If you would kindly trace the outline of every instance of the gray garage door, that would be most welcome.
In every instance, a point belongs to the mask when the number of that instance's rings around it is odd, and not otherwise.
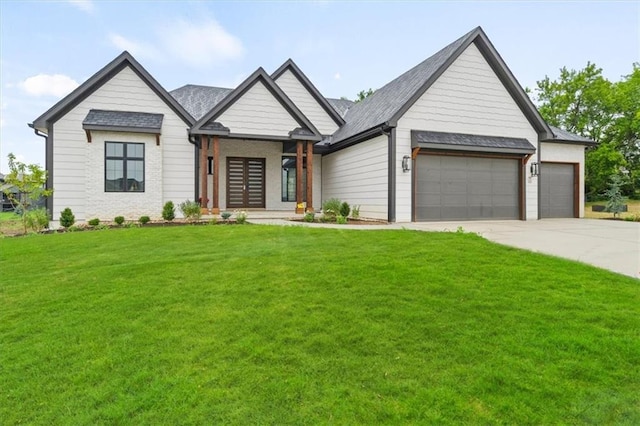
[[[541,218],[574,218],[574,164],[541,163],[540,170],[540,181],[541,189],[540,202]]]
[[[418,155],[416,162],[416,210],[415,215],[417,221],[460,220],[487,219],[519,219],[519,159],[506,159],[432,155]]]

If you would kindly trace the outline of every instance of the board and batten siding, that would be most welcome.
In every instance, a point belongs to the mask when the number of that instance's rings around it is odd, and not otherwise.
[[[333,120],[311,94],[291,71],[288,70],[277,78],[276,82],[279,86],[292,101],[323,135],[331,135],[339,128]]]
[[[360,205],[360,216],[367,218],[387,220],[388,216],[388,137],[383,135],[335,152],[322,157],[322,178],[323,202],[334,197],[347,202],[352,206]]]
[[[229,128],[231,133],[274,136],[289,136],[289,132],[300,126],[260,80],[214,120]]]
[[[568,163],[579,164],[579,186],[580,190],[578,195],[579,215],[580,218],[584,217],[584,205],[585,201],[584,196],[584,182],[585,174],[584,165],[585,147],[582,145],[542,142],[540,149],[540,161],[545,162]]]
[[[396,137],[397,155],[397,179],[396,214],[398,222],[411,221],[411,173],[403,173],[401,165],[402,157],[411,154],[411,130],[421,130],[506,137],[526,138],[534,147],[538,147],[538,135],[523,113],[476,46],[472,43],[412,106],[398,121]],[[527,172],[525,181],[526,207],[525,218],[529,220],[538,219],[538,179]],[[529,170],[529,163],[538,161],[536,153],[529,160],[525,170]]]
[[[125,68],[54,123],[53,159],[54,163],[53,180],[54,192],[52,217],[56,223],[62,209],[70,207],[78,220],[83,221],[95,217],[105,220],[112,220],[118,214],[135,220],[144,214],[156,219],[160,217],[163,203],[169,201],[180,202],[194,197],[194,146],[188,141],[186,125],[130,67]],[[104,170],[105,140],[121,142],[145,142],[145,193],[105,193],[104,188]],[[97,109],[157,113],[164,114],[159,147],[155,143],[155,136],[135,133],[92,131],[92,142],[88,143],[82,123],[90,109]]]

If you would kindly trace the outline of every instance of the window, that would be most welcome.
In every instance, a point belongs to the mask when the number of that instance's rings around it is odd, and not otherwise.
[[[138,143],[106,142],[105,151],[105,192],[144,192],[144,144]]]
[[[296,202],[296,157],[282,157],[282,202]],[[303,170],[302,181],[303,201],[306,201],[306,157],[303,157]]]

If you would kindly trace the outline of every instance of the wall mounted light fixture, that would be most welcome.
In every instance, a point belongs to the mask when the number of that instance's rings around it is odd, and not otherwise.
[[[403,172],[407,172],[411,170],[411,157],[407,155],[404,155],[402,159],[402,168]]]
[[[535,162],[532,162],[530,166],[530,173],[532,177],[540,176],[539,175],[539,163]]]

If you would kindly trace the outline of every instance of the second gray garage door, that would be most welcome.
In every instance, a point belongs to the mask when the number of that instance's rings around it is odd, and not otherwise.
[[[415,221],[494,219],[519,219],[519,159],[434,155],[418,155],[416,160]]]
[[[571,218],[575,217],[575,181],[574,164],[554,163],[548,163],[542,162],[540,169],[540,214],[541,218]]]

